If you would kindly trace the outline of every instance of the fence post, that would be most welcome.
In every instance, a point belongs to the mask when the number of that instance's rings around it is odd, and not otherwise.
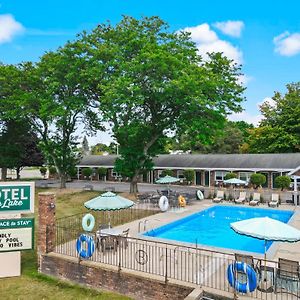
[[[120,237],[118,237],[119,239],[119,244],[118,242],[117,246],[119,249],[119,259],[118,270],[119,274],[121,270],[121,261],[122,255],[121,251],[123,250],[120,250],[124,248],[121,247],[121,244],[123,241],[122,242]]]
[[[168,251],[167,244],[166,246],[166,250],[165,257],[166,257],[165,264],[165,284],[167,284],[168,280],[168,269],[167,271],[168,265],[168,256],[167,258]]]

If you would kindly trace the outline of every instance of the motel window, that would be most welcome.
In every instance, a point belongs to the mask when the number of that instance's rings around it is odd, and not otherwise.
[[[184,179],[185,178],[184,174],[184,170],[177,170],[177,177],[181,179]]]
[[[239,179],[248,182],[246,183],[250,182],[250,178],[253,173],[254,172],[240,172],[239,175]]]
[[[215,174],[215,181],[223,181],[225,176],[227,176],[225,175],[231,172],[226,171],[216,171]]]

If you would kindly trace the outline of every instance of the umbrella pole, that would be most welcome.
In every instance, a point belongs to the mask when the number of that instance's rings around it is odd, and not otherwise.
[[[108,211],[109,224],[108,222],[109,230],[111,227],[111,218],[110,211]]]
[[[265,288],[266,290],[267,280],[267,276],[266,265],[266,261],[267,257],[266,256],[267,240],[265,240],[264,243],[264,262],[265,260],[264,267],[264,276]]]

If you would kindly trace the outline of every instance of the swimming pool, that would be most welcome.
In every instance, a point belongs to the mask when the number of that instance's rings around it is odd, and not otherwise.
[[[256,239],[251,237],[240,235],[230,228],[230,223],[251,218],[262,217],[268,217],[287,223],[293,215],[293,211],[285,211],[281,210],[244,207],[224,206],[214,206],[189,216],[147,232],[143,235],[150,237],[154,237],[176,241],[192,243],[210,246],[237,250],[253,252],[263,254],[264,252],[264,241]],[[271,246],[272,242],[267,242],[267,250]]]

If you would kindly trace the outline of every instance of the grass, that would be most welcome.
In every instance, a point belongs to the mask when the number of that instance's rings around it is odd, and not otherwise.
[[[11,300],[20,299],[30,299],[34,300],[47,299],[58,299],[62,300],[81,299],[112,300],[125,300],[130,298],[114,293],[95,290],[76,285],[41,274],[37,272],[37,263],[36,250],[30,251],[22,251],[22,275],[19,277],[6,278],[0,279],[0,283],[1,299]],[[38,209],[37,203],[38,201],[37,193],[43,191],[51,191],[55,192],[57,196],[56,205],[57,218],[58,218],[86,211],[85,210],[82,203],[99,194],[99,192],[68,190],[62,191],[58,189],[36,189],[35,205],[35,217],[37,223]]]

